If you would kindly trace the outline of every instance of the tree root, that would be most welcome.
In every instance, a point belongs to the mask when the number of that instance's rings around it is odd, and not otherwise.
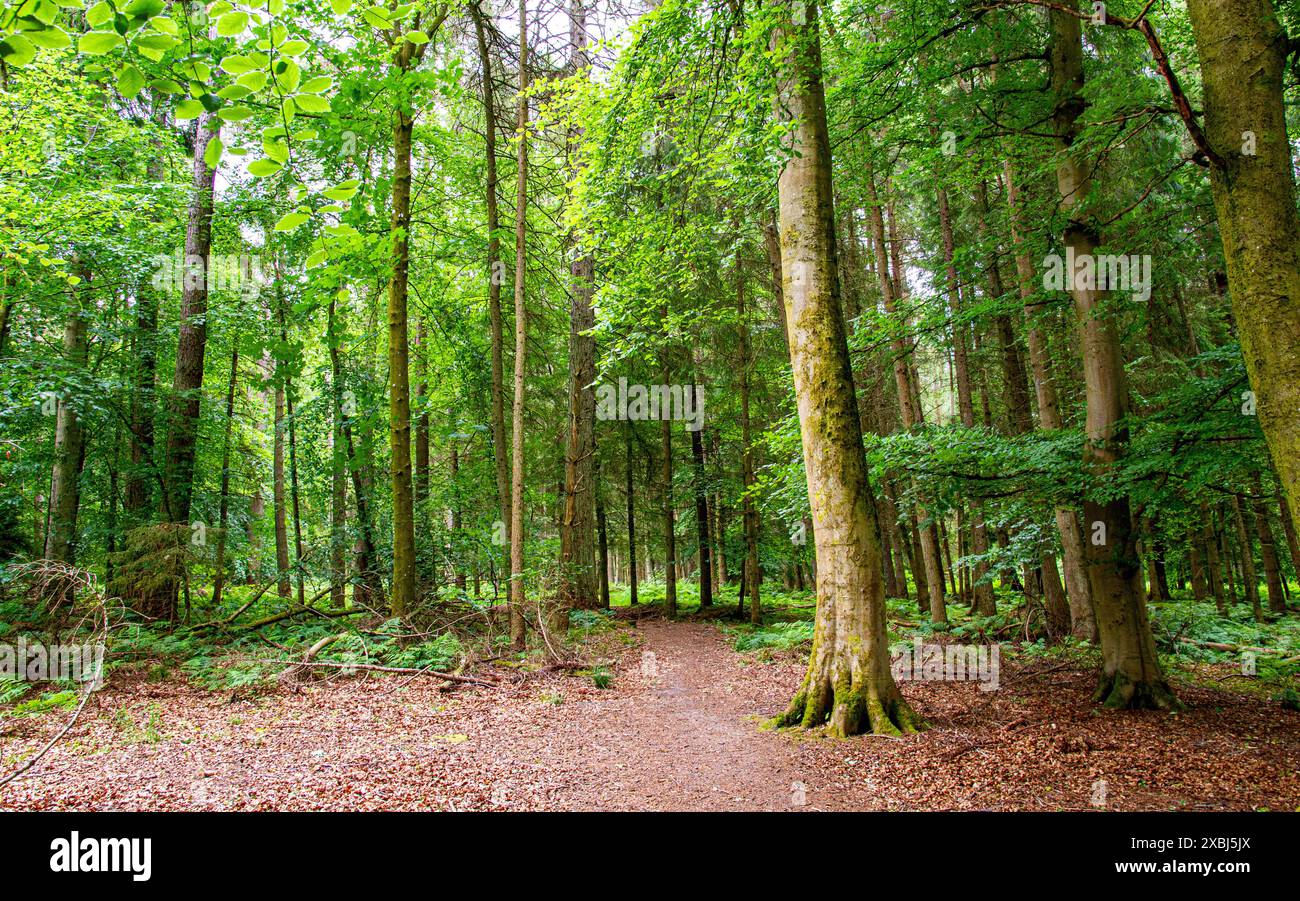
[[[825,726],[828,733],[838,737],[847,737],[860,734],[877,734],[897,737],[922,731],[928,728],[928,724],[912,710],[909,704],[901,697],[886,700],[856,689],[836,692],[828,686],[810,694],[806,686],[794,697],[787,711],[765,723],[765,728],[774,729],[794,728],[811,729]]]
[[[1121,673],[1109,674],[1102,672],[1093,700],[1110,709],[1144,709],[1177,712],[1185,709],[1185,705],[1175,696],[1163,679],[1136,682]]]

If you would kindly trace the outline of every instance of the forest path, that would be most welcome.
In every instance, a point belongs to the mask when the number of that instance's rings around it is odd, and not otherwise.
[[[540,736],[536,751],[571,777],[560,793],[566,806],[579,809],[740,811],[789,809],[797,803],[793,787],[801,775],[788,740],[759,730],[760,718],[772,714],[743,690],[751,667],[729,647],[716,629],[704,624],[643,620],[638,629],[643,642],[640,655],[628,654],[616,678],[619,685],[630,687],[604,700],[579,701],[582,712]]]

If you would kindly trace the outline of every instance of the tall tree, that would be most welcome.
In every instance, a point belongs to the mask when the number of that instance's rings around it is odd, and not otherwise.
[[[784,297],[817,557],[817,610],[809,669],[788,710],[777,721],[784,725],[818,726],[824,722],[837,734],[914,732],[919,723],[893,681],[887,645],[880,537],[875,505],[868,482],[856,397],[840,305],[831,181],[831,160],[822,77],[817,3],[797,1],[783,5],[782,76],[777,111],[792,121],[792,145],[778,182]]]
[[[525,597],[524,548],[524,415],[527,351],[527,310],[526,306],[528,133],[529,102],[528,97],[528,29],[527,0],[519,0],[520,53],[516,136],[517,142],[516,208],[515,221],[515,276],[514,293],[515,327],[514,392],[512,415],[512,466],[510,522],[510,635],[512,646],[522,648],[526,640],[524,610]]]
[[[1180,705],[1167,686],[1157,657],[1141,585],[1141,567],[1128,496],[1121,494],[1102,500],[1084,498],[1084,518],[1091,536],[1085,554],[1104,662],[1096,698],[1113,707],[1176,707]],[[1073,13],[1078,0],[1066,0],[1062,8],[1049,11],[1052,35],[1050,51],[1052,87],[1056,100],[1053,122],[1055,128],[1058,196],[1067,221],[1062,236],[1063,249],[1075,262],[1094,258],[1101,238],[1085,204],[1092,190],[1092,166],[1077,144],[1086,102],[1083,95],[1084,73],[1080,20]],[[1085,470],[1100,483],[1124,460],[1129,438],[1127,427],[1128,397],[1120,343],[1114,320],[1101,305],[1106,293],[1083,273],[1067,272],[1067,278],[1078,318],[1084,371],[1087,413],[1083,462]]]

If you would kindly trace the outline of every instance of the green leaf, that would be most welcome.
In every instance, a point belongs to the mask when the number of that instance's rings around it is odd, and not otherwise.
[[[273,71],[277,87],[284,93],[292,93],[296,91],[301,78],[301,68],[295,63],[285,58],[276,62]]]
[[[218,114],[219,118],[225,121],[236,122],[246,120],[254,115],[254,110],[246,106],[240,105],[235,105],[222,110]]]
[[[177,39],[167,34],[156,33],[158,34],[143,34],[136,36],[133,42],[137,48],[146,48],[158,52],[164,52],[176,46],[180,43]]]
[[[347,14],[351,9],[353,5],[353,0],[330,0],[330,5],[335,15],[341,16]]]
[[[311,217],[307,213],[295,211],[284,216],[274,225],[275,231],[292,231],[307,221]]]
[[[134,18],[147,19],[156,16],[164,10],[165,6],[164,0],[131,0],[124,10],[125,14]]]
[[[114,15],[114,10],[110,4],[103,0],[93,5],[86,13],[86,20],[88,25],[93,29],[99,28],[110,21]]]
[[[24,66],[32,62],[35,57],[35,48],[31,41],[19,34],[13,34],[0,41],[0,56],[7,64],[19,67]]]
[[[323,192],[324,196],[329,199],[339,201],[344,201],[348,200],[355,195],[360,185],[360,180],[352,179],[340,183],[332,188]]]
[[[269,158],[281,164],[287,162],[289,153],[287,145],[281,142],[272,140],[263,140],[263,147],[264,151]]]
[[[220,65],[221,69],[231,75],[239,75],[250,71],[255,68],[252,60],[245,56],[239,55],[232,55],[224,58]]]
[[[363,11],[362,16],[366,22],[376,28],[383,29],[387,29],[392,27],[392,23],[387,9],[377,6],[373,6]]]
[[[290,57],[295,57],[300,55],[308,49],[310,45],[305,41],[295,39],[283,43],[278,49],[281,54]]]
[[[236,83],[252,92],[260,91],[266,84],[268,79],[266,73],[259,71],[250,71],[240,76],[236,79]]]
[[[240,84],[232,84],[224,87],[216,92],[219,97],[226,100],[240,100],[248,96],[252,93],[250,89]]]
[[[115,32],[101,31],[91,31],[82,35],[79,44],[79,50],[83,55],[96,56],[105,54],[116,48],[125,44],[124,38]]]
[[[294,99],[299,109],[304,112],[309,113],[326,113],[330,111],[330,103],[326,98],[311,94],[298,94]]]
[[[332,85],[332,78],[329,76],[318,76],[310,79],[301,85],[299,91],[305,93],[318,94],[329,90]]]
[[[205,165],[212,169],[216,169],[221,160],[224,148],[224,146],[218,137],[213,137],[209,141],[205,149],[203,158]]]
[[[424,32],[416,30],[408,31],[404,36],[404,40],[415,45],[421,45],[429,42],[429,38]]]
[[[191,80],[207,84],[211,77],[211,67],[199,60],[191,60],[182,68],[182,72],[188,76]]]
[[[247,13],[240,11],[234,11],[221,16],[217,23],[217,34],[221,37],[231,37],[241,34],[248,24],[249,18]]]
[[[184,121],[198,118],[204,112],[204,106],[197,100],[187,99],[178,103],[175,109],[174,114],[177,121]]]
[[[56,26],[44,30],[27,32],[26,37],[38,47],[46,49],[62,49],[70,46],[72,42],[70,36],[63,30]]]
[[[257,178],[269,176],[277,172],[282,168],[282,164],[268,159],[258,159],[249,164],[248,169],[249,173]]]
[[[125,99],[133,99],[143,88],[146,82],[145,77],[141,71],[133,65],[128,63],[119,72],[116,82],[116,89]]]
[[[177,36],[179,32],[176,22],[169,18],[160,16],[150,19],[150,27],[158,31],[171,36]]]
[[[151,81],[150,85],[152,89],[160,93],[167,94],[179,94],[184,93],[184,88],[180,83],[168,78],[158,78]]]

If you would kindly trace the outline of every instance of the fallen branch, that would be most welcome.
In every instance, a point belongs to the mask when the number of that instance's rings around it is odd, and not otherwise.
[[[304,613],[311,613],[330,618],[355,615],[370,612],[363,608],[355,608],[348,610],[319,610],[309,607],[299,607],[273,615],[246,625],[239,627],[239,631],[252,631]]]
[[[1290,651],[1278,649],[1273,649],[1217,642],[1207,642],[1184,638],[1179,638],[1176,642],[1188,644],[1208,649],[1234,653],[1248,652],[1261,654],[1282,656]],[[1293,662],[1298,659],[1293,657],[1282,662]]]
[[[277,675],[277,680],[285,679],[301,671],[325,648],[350,634],[345,632],[323,638],[309,648],[300,662],[286,668]]]
[[[88,685],[84,691],[82,699],[73,716],[57,734],[36,754],[27,760],[23,765],[7,776],[0,780],[0,788],[33,767],[36,763],[58,743],[76,723],[93,691],[92,685]]]

